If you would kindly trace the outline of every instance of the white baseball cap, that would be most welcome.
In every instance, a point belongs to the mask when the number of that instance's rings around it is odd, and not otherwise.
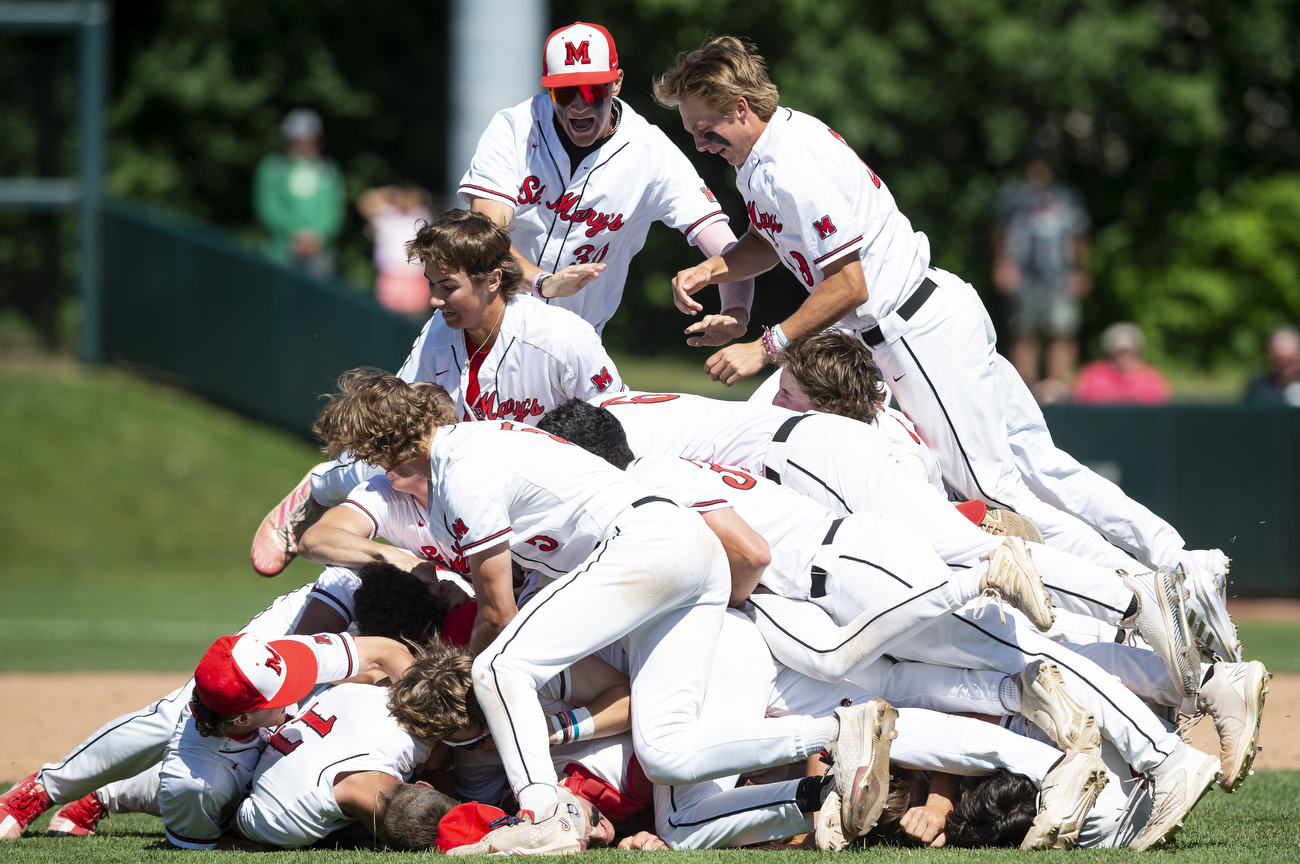
[[[230,714],[238,714],[269,708],[285,707],[303,699],[316,684],[318,666],[315,654],[303,641],[288,639],[263,641],[248,633],[220,637],[208,650],[198,664],[195,675],[195,689],[202,703],[213,711]]]
[[[544,49],[542,87],[553,88],[613,82],[618,76],[618,60],[614,41],[608,31],[599,25],[578,22],[554,31],[548,38]]]

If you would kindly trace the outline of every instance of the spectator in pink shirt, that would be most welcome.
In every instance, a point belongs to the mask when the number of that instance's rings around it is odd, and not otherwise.
[[[1084,366],[1075,381],[1073,399],[1078,404],[1120,404],[1157,405],[1170,403],[1172,395],[1171,388],[1163,373],[1141,360],[1144,338],[1139,326],[1130,322],[1116,322],[1103,332],[1101,339],[1107,358],[1093,361]]]

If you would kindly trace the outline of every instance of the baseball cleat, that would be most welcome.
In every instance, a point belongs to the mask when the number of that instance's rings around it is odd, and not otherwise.
[[[506,824],[492,830],[476,843],[453,848],[445,854],[454,856],[473,855],[576,855],[586,850],[588,833],[583,822],[587,817],[576,796],[569,789],[558,787],[559,803],[551,815],[539,821],[502,817]],[[591,811],[599,820],[599,811],[592,807]]]
[[[1236,628],[1231,619],[1214,577],[1210,571],[1203,569],[1190,571],[1185,581],[1190,592],[1186,602],[1188,623],[1201,655],[1211,662],[1219,658],[1233,663],[1241,661],[1241,648]]]
[[[1214,784],[1221,773],[1218,759],[1194,749],[1181,742],[1175,752],[1152,771],[1151,810],[1147,823],[1128,845],[1132,851],[1142,851],[1157,845],[1166,843],[1180,830],[1187,815]]]
[[[1099,755],[1069,752],[1049,771],[1043,781],[1040,794],[1040,810],[1021,845],[1020,849],[1069,849],[1076,843],[1087,815],[1109,780],[1105,766]]]
[[[1101,756],[1101,737],[1094,717],[1070,693],[1063,677],[1055,664],[1038,659],[1026,667],[1013,678],[1020,693],[1022,714],[1032,723],[1040,728],[1064,751]]]
[[[38,777],[38,772],[30,775],[15,785],[7,792],[0,796],[0,839],[18,839],[32,822],[41,815],[53,804]]]
[[[836,787],[841,803],[841,830],[844,837],[850,839],[864,835],[875,825],[886,803],[889,787],[889,754],[891,743],[896,734],[894,727],[898,715],[896,709],[883,700],[873,699],[865,704],[835,709],[839,720],[839,732],[833,747]]]
[[[816,819],[814,835],[816,849],[824,851],[841,851],[849,846],[841,827],[841,798],[835,790],[831,790],[824,801]]]
[[[96,834],[98,822],[108,814],[96,794],[92,792],[74,802],[63,806],[52,816],[46,831],[46,837],[92,836]]]
[[[317,464],[295,487],[264,519],[256,532],[251,549],[251,557],[254,568],[261,575],[270,577],[282,572],[297,555],[297,545],[303,533],[317,521],[328,509],[316,504],[311,495],[311,481],[313,472],[322,466]]]
[[[1045,632],[1051,629],[1055,616],[1051,608],[1049,596],[1022,540],[1018,537],[1004,537],[1002,544],[982,558],[988,562],[987,572],[981,577],[981,593],[978,617],[991,602],[1005,600],[1028,617],[1038,630]]]
[[[1222,598],[1226,602],[1228,598],[1228,578],[1230,573],[1231,561],[1221,550],[1215,549],[1208,550],[1185,550],[1178,556],[1185,573],[1190,573],[1194,570],[1207,570],[1212,574],[1216,587]]]
[[[1238,789],[1248,774],[1257,752],[1263,711],[1270,675],[1260,661],[1233,663],[1217,662],[1210,669],[1201,687],[1196,707],[1211,716],[1220,739],[1222,776],[1219,784],[1225,791],[1232,792]]]
[[[1137,597],[1138,609],[1133,615],[1120,621],[1118,626],[1127,630],[1136,630],[1165,664],[1173,683],[1184,697],[1194,698],[1197,694],[1200,669],[1199,655],[1187,623],[1185,601],[1186,591],[1182,572],[1168,567],[1160,567],[1156,571],[1132,576],[1123,573],[1123,582]]]
[[[1044,537],[1038,526],[1028,517],[1009,510],[989,507],[978,527],[990,534],[997,536],[1013,536],[1029,542],[1044,543]]]

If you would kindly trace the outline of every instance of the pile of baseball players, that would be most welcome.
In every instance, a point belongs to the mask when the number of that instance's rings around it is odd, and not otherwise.
[[[491,120],[458,193],[470,209],[449,211],[423,227],[408,248],[428,276],[434,314],[397,376],[361,369],[344,375],[316,425],[332,461],[315,467],[264,521],[252,546],[254,568],[271,577],[300,555],[328,569],[205,652],[190,683],[141,711],[119,718],[0,798],[0,836],[14,838],[54,805],[50,835],[90,835],[106,814],[136,810],[162,816],[169,844],[185,849],[299,847],[320,843],[478,853],[575,853],[600,844],[652,850],[774,844],[840,850],[875,842],[970,846],[1149,848],[1167,842],[1210,788],[1239,789],[1256,753],[1268,671],[1245,661],[1224,601],[1229,562],[1220,551],[1188,551],[1172,527],[1056,447],[1028,390],[995,348],[994,328],[971,285],[930,265],[929,241],[898,210],[885,184],[834,132],[813,117],[783,107],[754,47],[731,37],[712,38],[653,81],[656,100],[677,111],[698,147],[733,164],[751,224],[740,240],[684,154],[617,96],[624,79],[609,32],[580,22],[548,37],[540,94]],[[707,360],[709,375],[728,384],[778,366],[749,403],[627,390],[599,337],[618,305],[629,263],[656,219],[679,229],[708,259],[672,280],[676,306],[692,316],[704,309],[691,295],[719,283],[721,309],[686,328],[691,345],[723,345],[747,332],[754,277],[783,262],[811,292],[797,313],[750,342],[732,342]],[[1176,724],[1208,713],[1222,741],[1217,756],[1190,747]]]

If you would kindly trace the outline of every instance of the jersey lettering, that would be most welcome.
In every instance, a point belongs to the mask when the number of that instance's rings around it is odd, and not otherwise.
[[[318,644],[332,645],[334,640],[328,635],[322,634],[314,635],[314,641]]]
[[[732,488],[742,491],[752,489],[757,483],[756,478],[743,469],[724,466],[713,463],[687,459],[682,460],[701,468],[706,468],[723,475],[722,479],[724,483]]]
[[[483,395],[471,406],[474,414],[479,420],[493,420],[509,416],[518,421],[523,421],[525,417],[538,416],[544,413],[544,408],[538,399],[530,397],[521,400],[509,399],[498,401],[498,396],[496,390]]]
[[[336,721],[336,715],[325,719],[316,713],[313,706],[304,713],[295,718],[276,731],[270,738],[268,743],[284,756],[288,756],[303,744],[300,732],[298,740],[292,742],[284,733],[289,726],[301,722],[323,738],[330,734]]]
[[[603,213],[591,208],[576,208],[581,196],[576,193],[564,192],[553,201],[545,203],[547,208],[554,211],[560,219],[576,224],[585,224],[589,226],[585,232],[585,237],[592,238],[604,230],[617,231],[623,227],[623,214],[613,214]]]
[[[468,529],[463,520],[457,518],[453,524],[452,529],[453,533],[457,540],[463,539],[464,536],[468,533]]]
[[[589,41],[583,41],[576,46],[572,43],[566,42],[565,45],[566,54],[565,65],[570,66],[575,65],[575,63],[590,64],[591,62],[589,55]]]
[[[803,281],[810,287],[813,285],[814,281],[813,275],[806,260],[802,254],[796,251],[789,252],[796,263],[796,267],[790,269],[796,269]]]
[[[536,175],[529,175],[521,185],[519,194],[516,199],[518,204],[536,204],[542,202],[542,197],[546,187]]]
[[[612,383],[612,376],[608,371],[607,367],[602,367],[599,373],[590,378],[593,384],[598,390],[603,391],[607,389]]]
[[[597,251],[593,245],[587,244],[574,249],[574,254],[576,259],[576,263],[582,264],[593,263],[599,263],[603,261],[608,251],[610,244],[606,244]]]
[[[600,407],[604,408],[613,405],[642,404],[652,404],[672,401],[681,397],[675,394],[643,394],[635,396],[618,396],[601,403]]]
[[[777,220],[776,215],[759,211],[753,201],[747,203],[746,210],[752,224],[760,230],[765,231],[773,238],[783,230],[783,224]]]
[[[714,195],[706,185],[705,187],[701,187],[701,189],[708,201],[712,203],[716,203],[716,199]]]
[[[859,161],[863,164],[875,186],[880,189],[881,183],[879,178],[866,162],[859,157]],[[838,133],[828,128],[829,133],[851,150],[853,149],[844,138]],[[855,156],[858,154],[854,151]]]
[[[290,741],[284,736],[282,731],[278,731],[270,737],[268,744],[285,756],[290,754],[302,744],[302,740]]]
[[[433,562],[443,569],[462,574],[470,574],[470,569],[464,556],[458,555],[449,561],[435,546],[423,546],[420,550],[421,556],[425,559]]]
[[[559,547],[557,541],[550,537],[545,535],[537,535],[525,541],[525,543],[533,545],[541,552],[550,552]]]
[[[313,707],[300,717],[295,719],[295,721],[300,720],[315,732],[322,738],[327,736],[332,730],[336,721],[336,715],[325,719],[316,713]]]
[[[825,215],[821,219],[814,222],[813,225],[818,234],[820,239],[824,239],[836,233],[837,229],[833,224],[829,215]]]
[[[509,421],[501,422],[500,428],[504,431],[516,431],[544,435],[556,442],[561,444],[572,445],[567,440],[555,435],[551,434],[532,426],[527,426],[517,427]]]

